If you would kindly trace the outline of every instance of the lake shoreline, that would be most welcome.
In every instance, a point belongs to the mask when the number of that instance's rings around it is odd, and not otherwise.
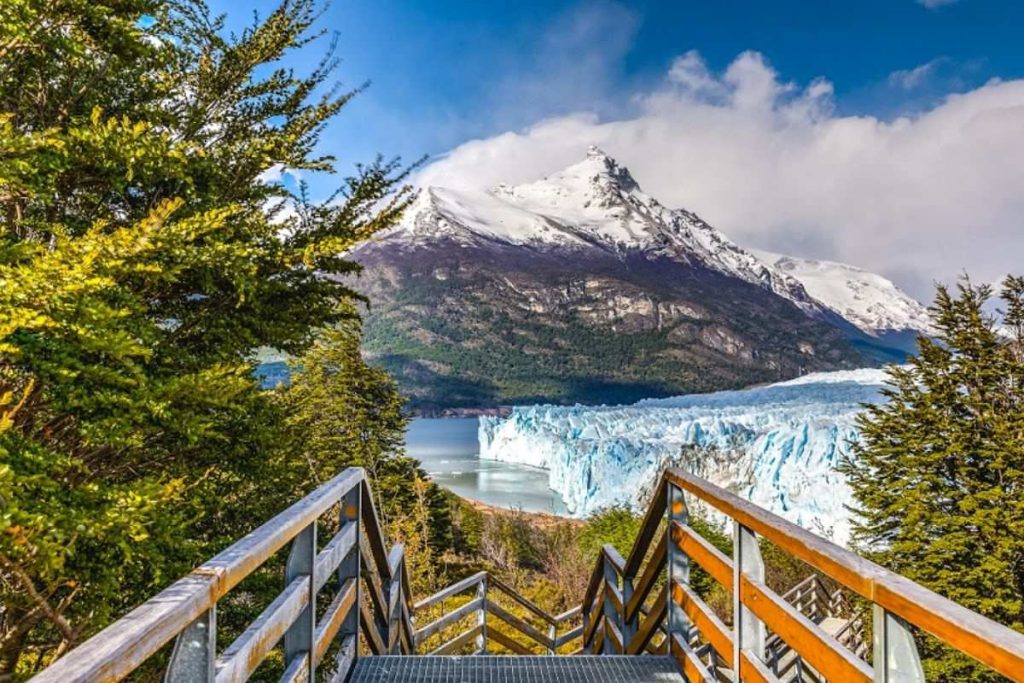
[[[410,416],[414,418],[431,419],[448,419],[471,418],[484,416],[508,418],[511,414],[514,406],[501,406],[492,408],[421,408],[410,411]]]
[[[550,488],[550,474],[548,470],[521,464],[480,458],[478,432],[479,418],[475,416],[457,417],[450,416],[445,418],[416,418],[411,421],[406,436],[406,453],[419,461],[429,476],[439,485],[460,497],[500,509],[520,509],[527,512],[565,516],[568,511],[560,495]]]

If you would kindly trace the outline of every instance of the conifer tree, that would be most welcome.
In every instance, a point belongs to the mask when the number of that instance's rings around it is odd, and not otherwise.
[[[955,294],[940,286],[932,312],[938,338],[919,340],[920,353],[905,366],[890,368],[885,404],[869,407],[859,421],[863,440],[843,467],[853,489],[856,505],[855,538],[877,562],[975,611],[1015,629],[1024,631],[1024,357],[1024,278],[1010,277],[1003,283],[1003,326],[984,311],[992,291],[963,279]],[[928,637],[919,643],[928,681],[992,681],[1004,679]]]
[[[298,486],[306,491],[350,466],[363,467],[371,480],[377,509],[386,527],[402,530],[415,529],[422,551],[441,552],[451,547],[451,525],[448,503],[440,487],[431,482],[417,461],[404,455],[404,435],[409,418],[403,411],[405,403],[394,380],[385,371],[364,363],[361,354],[361,330],[358,318],[353,318],[323,331],[307,352],[291,362],[291,385],[281,393],[282,407],[295,440],[293,452],[301,452],[307,463],[307,480]]]
[[[281,508],[302,454],[294,450],[281,402],[253,380],[254,353],[263,346],[301,355],[319,330],[351,318],[353,295],[343,277],[357,268],[339,255],[373,233],[394,224],[410,199],[401,166],[380,161],[356,169],[333,197],[315,203],[271,180],[281,169],[333,175],[335,161],[314,151],[325,126],[354,94],[331,85],[332,51],[304,75],[279,67],[280,58],[316,37],[317,0],[289,0],[236,36],[198,0],[5,0],[0,3],[0,624],[0,680],[26,676]]]

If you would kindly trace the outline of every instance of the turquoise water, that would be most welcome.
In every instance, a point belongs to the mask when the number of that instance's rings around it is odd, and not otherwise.
[[[479,501],[497,507],[521,509],[525,511],[565,514],[565,507],[560,497],[548,488],[548,475],[545,470],[507,463],[479,459],[476,418],[446,418],[440,419],[418,418],[413,420],[407,433],[406,446],[408,454],[421,461],[425,470],[441,485],[461,496]]]

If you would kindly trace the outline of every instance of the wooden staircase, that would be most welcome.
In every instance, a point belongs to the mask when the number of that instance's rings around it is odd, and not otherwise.
[[[248,680],[275,651],[285,666],[281,681],[464,683],[631,682],[650,681],[793,683],[924,682],[914,638],[926,632],[1015,681],[1024,681],[1024,636],[970,611],[684,471],[669,469],[662,477],[633,548],[626,558],[609,545],[599,554],[582,605],[557,616],[550,614],[486,571],[464,579],[417,603],[412,601],[403,549],[385,544],[363,470],[350,468],[55,662],[32,680],[42,683],[87,683],[122,680],[173,643],[163,674],[165,682],[222,683]],[[281,592],[231,644],[217,646],[217,602],[287,545]],[[808,565],[816,573],[781,596],[767,587],[759,542],[763,538]],[[733,520],[732,556],[722,553],[689,526],[687,498],[709,505]],[[729,593],[733,602],[727,616],[714,612],[689,582],[692,568],[699,566]],[[339,520],[332,538],[318,539],[319,520],[326,516]],[[865,641],[864,614],[871,617],[871,646]],[[495,649],[517,656],[492,656]]]

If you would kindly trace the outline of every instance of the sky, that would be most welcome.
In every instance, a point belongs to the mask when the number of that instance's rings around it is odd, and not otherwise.
[[[595,143],[628,167],[644,189],[668,206],[691,209],[742,245],[808,257],[843,261],[886,274],[916,297],[930,301],[934,281],[950,282],[965,271],[981,283],[1024,271],[1024,54],[1020,47],[1024,4],[1018,0],[632,0],[333,0],[319,25],[338,40],[340,82],[351,87],[370,83],[326,130],[321,150],[335,155],[342,171],[377,154],[427,160],[414,177],[416,183],[479,188],[536,179],[576,161]],[[247,3],[213,0],[210,7],[228,14],[229,24],[237,28],[276,5],[269,0]],[[321,39],[287,59],[296,69],[313,68],[327,46]],[[337,179],[306,176],[314,192],[328,193]]]

